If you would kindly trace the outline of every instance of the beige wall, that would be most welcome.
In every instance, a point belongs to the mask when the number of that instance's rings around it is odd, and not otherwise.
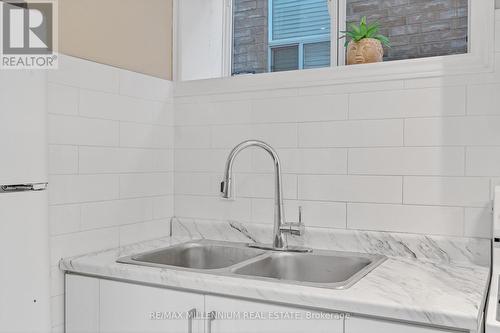
[[[94,61],[166,79],[172,79],[172,0],[59,0],[59,49],[61,53]]]

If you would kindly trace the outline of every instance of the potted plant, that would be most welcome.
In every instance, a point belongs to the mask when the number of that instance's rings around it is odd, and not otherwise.
[[[347,48],[347,65],[369,63],[382,62],[384,53],[383,46],[390,47],[390,42],[387,37],[379,33],[379,25],[377,22],[369,24],[368,25],[366,17],[362,17],[361,22],[357,25],[353,23],[349,24],[349,30],[344,31],[346,40],[345,45]],[[347,39],[349,36],[350,40]]]

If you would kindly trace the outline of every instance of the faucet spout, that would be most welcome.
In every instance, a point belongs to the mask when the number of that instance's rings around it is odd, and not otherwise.
[[[249,140],[241,143],[234,148],[230,153],[226,162],[223,180],[221,184],[221,197],[228,199],[232,197],[232,184],[233,172],[232,170],[235,158],[241,151],[249,147],[258,147],[263,149],[271,156],[274,166],[274,170],[275,178],[274,182],[275,188],[274,211],[274,226],[272,246],[273,249],[282,250],[286,249],[287,247],[284,235],[282,230],[285,223],[282,186],[281,164],[277,153],[271,146],[264,142],[256,140]]]

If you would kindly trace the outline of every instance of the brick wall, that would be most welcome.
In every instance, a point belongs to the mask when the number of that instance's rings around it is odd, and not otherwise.
[[[233,13],[233,32],[234,36],[233,53],[233,64],[232,73],[250,72],[259,73],[267,72],[268,66],[268,22],[267,18],[268,14],[268,0],[234,0]]]
[[[347,0],[347,22],[359,21],[362,16],[367,16],[369,22],[377,21],[381,23],[381,32],[390,38],[393,47],[386,50],[385,60],[393,60],[463,53],[467,52],[467,13],[468,9],[467,0],[391,0],[387,1],[379,0]]]

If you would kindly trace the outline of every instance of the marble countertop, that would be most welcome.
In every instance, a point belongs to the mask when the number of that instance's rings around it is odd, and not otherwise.
[[[303,307],[308,307],[373,316],[473,331],[477,331],[484,306],[489,278],[489,267],[469,261],[443,261],[422,258],[390,256],[387,260],[354,285],[346,290],[337,290],[295,285],[269,281],[245,279],[243,284],[241,278],[215,275],[188,271],[115,263],[117,258],[165,247],[188,240],[207,237],[200,237],[199,226],[195,226],[196,232],[190,232],[174,236],[61,260],[60,265],[61,269],[70,272],[191,290],[207,293],[234,296],[264,301],[283,303]],[[242,241],[226,235],[224,240]]]

